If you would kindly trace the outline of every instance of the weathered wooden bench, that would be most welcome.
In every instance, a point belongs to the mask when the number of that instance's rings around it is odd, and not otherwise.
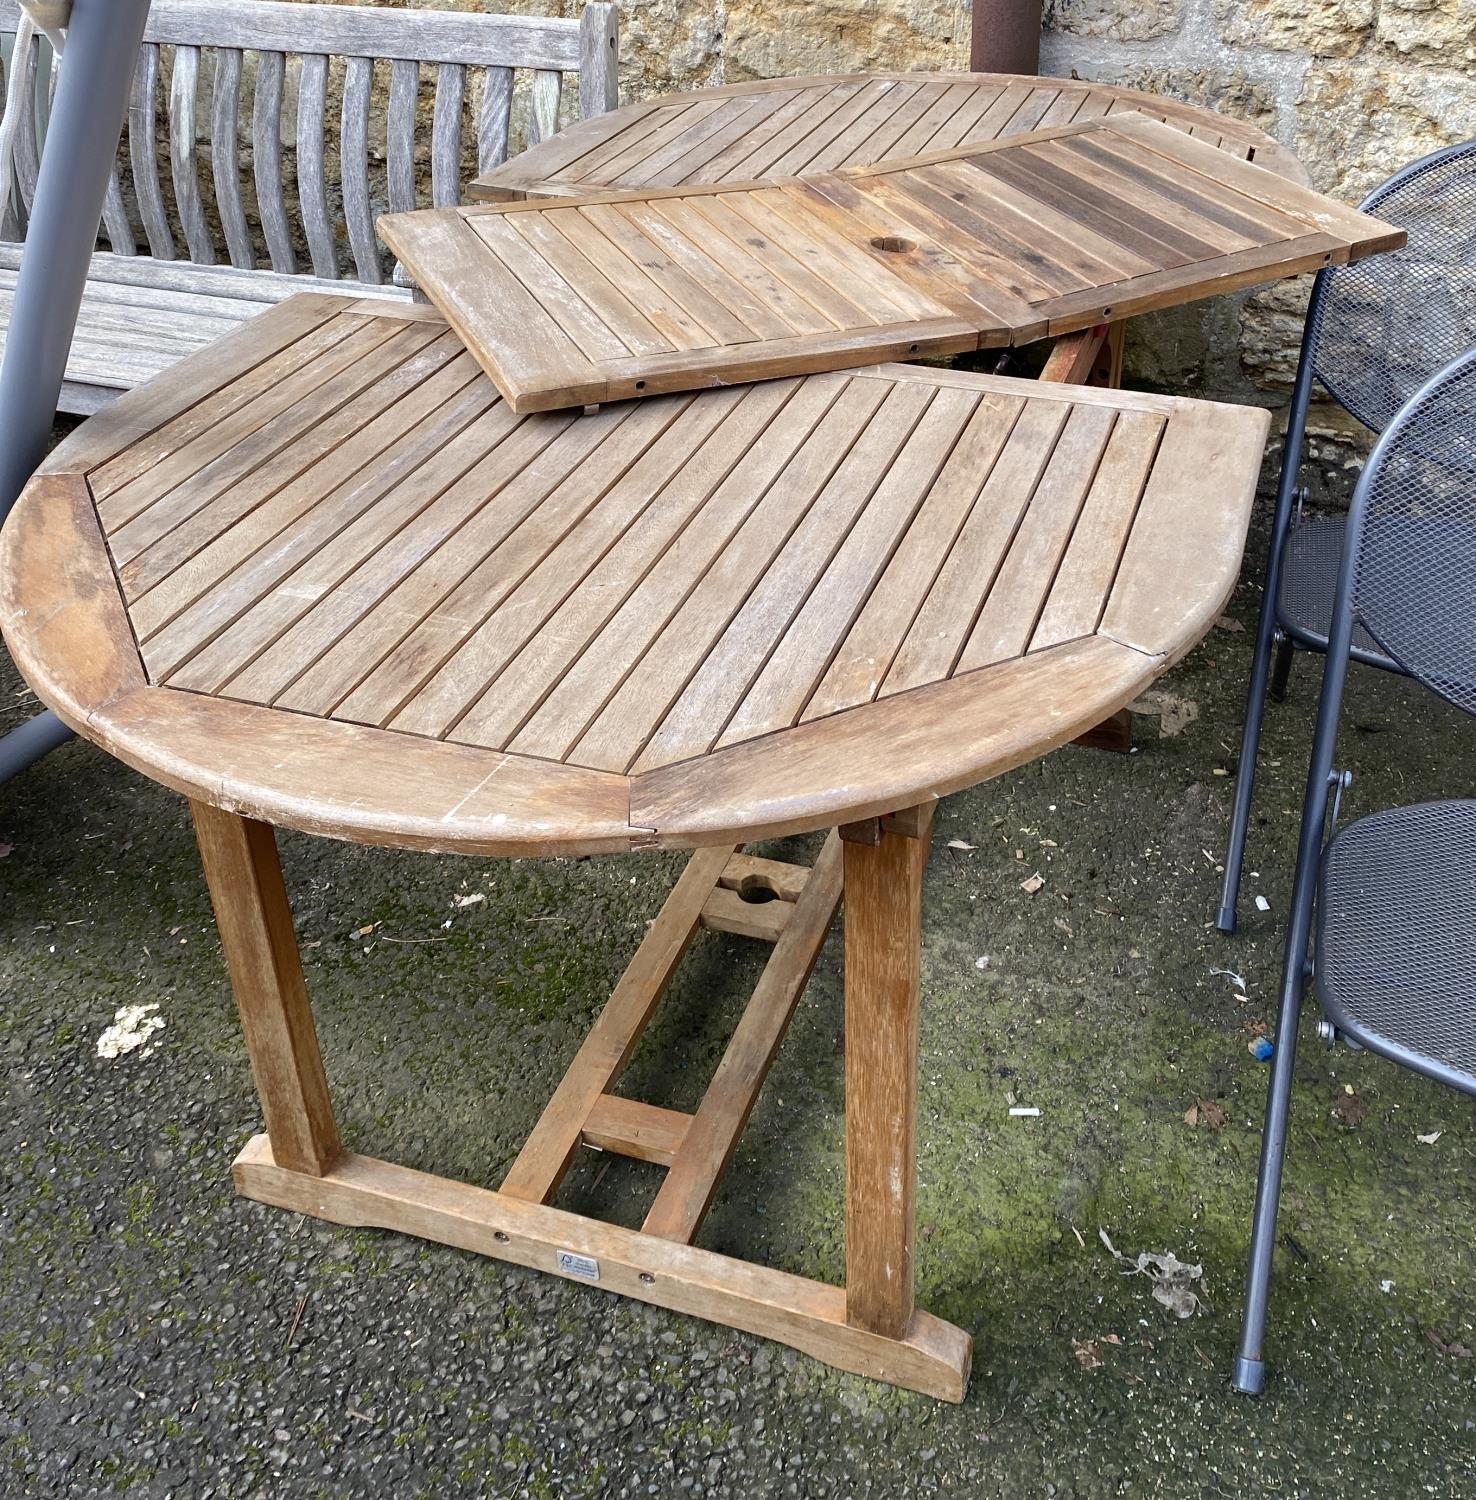
[[[375,234],[377,213],[458,204],[463,181],[556,132],[562,119],[604,112],[617,104],[618,12],[612,3],[589,3],[577,20],[296,3],[285,0],[154,0],[137,69],[129,115],[94,257],[62,395],[63,410],[88,414],[261,311],[302,290],[338,290],[407,301],[412,291],[395,283],[393,259]],[[13,151],[15,189],[0,226],[0,338],[7,324],[44,142],[45,108],[53,65],[49,44],[5,48],[4,67],[24,69],[25,98]],[[13,41],[21,16],[16,0],[0,0],[0,31]],[[577,101],[565,93],[570,75],[577,84]]]

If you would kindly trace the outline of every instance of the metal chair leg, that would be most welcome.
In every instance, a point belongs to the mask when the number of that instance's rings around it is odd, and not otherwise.
[[[1241,1336],[1232,1382],[1236,1390],[1253,1395],[1261,1393],[1266,1379],[1263,1354],[1278,1207],[1286,1145],[1303,981],[1299,974],[1286,982],[1281,1002],[1262,1141]]]
[[[46,451],[107,188],[127,108],[133,73],[149,10],[149,0],[73,0],[65,56],[60,71],[0,368],[0,522],[4,519]]]
[[[1280,1004],[1258,1175],[1241,1339],[1233,1376],[1235,1389],[1257,1395],[1264,1385],[1264,1337],[1302,997],[1310,975],[1311,942],[1324,835],[1333,786],[1342,784],[1332,766],[1352,633],[1352,560],[1357,558],[1363,523],[1361,510],[1350,514],[1347,554],[1340,572],[1339,590],[1302,808],[1302,820],[1282,967]]]
[[[50,711],[46,710],[0,737],[0,786],[4,784],[53,749],[74,737],[73,732]]]
[[[1281,570],[1297,497],[1297,484],[1313,381],[1314,315],[1309,311],[1287,425],[1270,538],[1249,688],[1220,904],[1216,919],[1217,928],[1226,934],[1235,932],[1237,903],[1254,788],[1255,767],[1262,727],[1273,646],[1279,637],[1277,617]],[[1315,309],[1325,282],[1321,272],[1312,294]]]
[[[1275,597],[1268,586],[1262,604],[1245,711],[1220,906],[1216,918],[1216,926],[1223,933],[1233,933],[1236,927],[1238,894],[1253,800],[1256,763],[1264,718],[1275,633]],[[1268,560],[1268,584],[1275,569]]]
[[[1282,635],[1277,644],[1276,656],[1269,689],[1269,696],[1275,701],[1280,703],[1285,701],[1289,678],[1295,654],[1295,647],[1290,638]]]

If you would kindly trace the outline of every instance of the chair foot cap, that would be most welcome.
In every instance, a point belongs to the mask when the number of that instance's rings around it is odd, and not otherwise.
[[[1240,1392],[1250,1395],[1259,1395],[1263,1390],[1265,1382],[1265,1366],[1262,1360],[1237,1357],[1232,1382],[1233,1387]]]
[[[1220,906],[1217,914],[1215,924],[1219,931],[1226,934],[1234,934],[1237,924],[1236,907],[1232,904]]]

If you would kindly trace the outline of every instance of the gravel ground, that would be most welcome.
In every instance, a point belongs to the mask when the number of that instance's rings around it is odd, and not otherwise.
[[[1476,1494],[1476,1315],[1471,1198],[1476,1129],[1470,1102],[1376,1060],[1303,1039],[1273,1307],[1269,1393],[1256,1403],[1228,1391],[1266,1074],[1248,1050],[1272,1003],[1317,668],[1299,664],[1291,702],[1273,711],[1248,888],[1270,901],[1229,941],[1211,929],[1249,630],[1221,628],[1161,686],[1198,713],[1174,736],[1139,717],[1137,753],[1123,758],[1072,748],[944,804],[928,874],[923,1047],[919,1302],[975,1334],[975,1376],[964,1404],[950,1407],[832,1371],[786,1349],[581,1287],[384,1233],[340,1229],[234,1198],[227,1164],[258,1123],[254,1097],[182,802],[81,743],[68,746],[0,792],[0,1046],[9,1101],[0,1123],[0,1490],[5,1497],[620,1496],[1468,1496]],[[507,864],[384,853],[286,835],[281,842],[343,1132],[357,1149],[495,1186],[680,865],[669,857]],[[807,1275],[842,1276],[841,953],[832,936],[703,1235],[703,1244]],[[1400,681],[1355,672],[1345,744],[1355,810],[1467,789],[1472,727]],[[680,1108],[695,1104],[762,958],[756,943],[702,935],[626,1081],[627,1092]],[[559,1201],[633,1223],[655,1190],[656,1169],[588,1155]],[[1199,1312],[1182,1322],[1153,1300],[1148,1277],[1122,1274],[1097,1232],[1127,1253],[1169,1251],[1204,1268]],[[122,1006],[158,1005],[153,1045],[110,1059],[96,1045]],[[32,709],[7,666],[0,675],[9,720]],[[1231,624],[1251,624],[1256,592],[1242,588]],[[1010,1119],[1011,1098],[1042,1115]]]

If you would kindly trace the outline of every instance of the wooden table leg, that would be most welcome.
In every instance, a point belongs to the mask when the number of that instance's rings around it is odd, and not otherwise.
[[[894,1339],[903,1337],[913,1313],[913,1301],[922,874],[929,849],[930,807],[908,832],[901,818],[844,830],[846,1204],[847,1319],[850,1324]]]
[[[191,802],[195,830],[245,1036],[245,1040],[275,1162],[283,1168],[322,1177],[342,1155],[272,827],[198,802]]]
[[[970,1335],[911,1303],[921,881],[932,809],[916,809],[855,827],[866,846],[846,846],[838,861],[857,886],[847,927],[848,1286],[845,1290],[706,1250],[690,1243],[763,1079],[840,895],[835,846],[828,841],[814,869],[700,849],[669,903],[671,917],[637,955],[628,987],[653,984],[657,943],[663,972],[673,968],[690,926],[733,927],[725,881],[770,880],[792,896],[789,918],[766,925],[775,948],[750,1019],[740,1023],[714,1086],[715,1105],[692,1116],[597,1091],[575,1137],[670,1167],[679,1188],[655,1226],[634,1231],[552,1207],[533,1193],[494,1192],[340,1150],[270,827],[196,805],[197,831],[269,1133],[251,1138],[232,1165],[236,1190],[248,1198],[340,1223],[411,1233],[781,1341],[838,1367],[954,1402],[965,1396],[971,1360]],[[653,1007],[629,998],[618,1003],[604,1035],[611,1082]],[[563,1163],[566,1109],[553,1109],[540,1160]],[[577,1062],[569,1075],[587,1083],[592,1069]],[[683,1168],[688,1151],[701,1158],[697,1172]]]

